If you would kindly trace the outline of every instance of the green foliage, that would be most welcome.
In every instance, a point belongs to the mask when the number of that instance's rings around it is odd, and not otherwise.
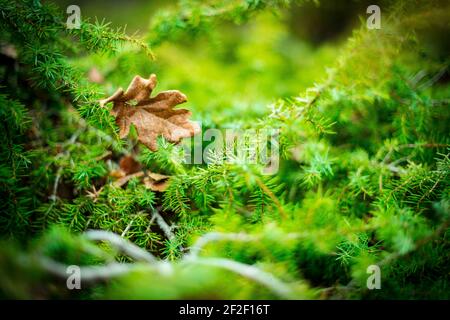
[[[363,21],[346,41],[326,42],[316,48],[293,35],[286,22],[288,15],[285,7],[305,5],[304,1],[181,1],[176,8],[156,12],[142,41],[105,22],[84,20],[80,29],[66,30],[63,9],[36,1],[0,1],[1,59],[0,118],[2,132],[0,148],[0,234],[5,244],[0,251],[0,295],[5,297],[36,298],[33,287],[39,284],[45,297],[108,298],[279,298],[266,287],[236,273],[205,265],[197,266],[188,263],[196,240],[218,233],[225,236],[205,243],[198,255],[204,258],[222,258],[257,267],[290,285],[295,298],[387,299],[448,298],[449,269],[450,167],[449,57],[444,43],[431,41],[431,35],[448,34],[449,5],[439,1],[386,2],[381,30],[367,30]],[[137,143],[133,133],[125,140],[119,140],[117,127],[107,108],[100,108],[97,100],[128,84],[134,75],[148,76],[151,72],[158,74],[160,90],[177,89],[187,94],[194,119],[202,122],[203,129],[279,129],[280,167],[274,175],[262,175],[263,164],[250,164],[233,152],[235,145],[226,145],[222,151],[208,154],[208,163],[188,164],[185,157],[197,142],[173,145],[160,138],[156,153]],[[136,270],[105,283],[96,283],[81,293],[71,293],[42,269],[39,260],[43,255],[65,264],[100,265],[114,261],[139,265],[136,260],[103,243],[95,245],[81,234],[91,228],[114,232],[167,263],[173,272],[163,277],[147,269]],[[168,188],[163,192],[152,191],[137,177],[118,187],[113,176],[123,155],[132,155],[145,170],[170,176]],[[382,290],[366,290],[367,266],[378,263],[382,271]],[[92,83],[87,75],[94,66],[106,78],[102,83]],[[249,151],[259,143],[251,134],[242,147]],[[8,56],[3,49],[12,45],[17,54]]]

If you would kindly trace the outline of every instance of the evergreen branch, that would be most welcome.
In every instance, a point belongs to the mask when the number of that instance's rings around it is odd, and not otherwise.
[[[412,248],[406,252],[403,253],[399,252],[395,252],[391,253],[384,258],[380,261],[374,264],[381,268],[382,267],[390,264],[401,259],[409,256],[418,250],[422,247],[429,243],[447,231],[450,224],[450,219],[445,219],[435,231],[428,235],[416,241]],[[340,290],[349,291],[357,289],[358,281],[354,277],[346,286],[337,288]],[[365,287],[358,287],[359,290],[366,291],[369,289]]]
[[[102,51],[111,52],[117,51],[117,44],[127,42],[139,47],[153,60],[155,60],[155,55],[147,44],[134,36],[129,36],[120,27],[115,30],[109,27],[110,23],[101,22],[96,19],[95,23],[90,23],[87,21],[82,21],[80,29],[71,29],[71,33],[80,36],[80,42],[84,44],[89,51]]]
[[[287,215],[282,205],[278,199],[274,194],[263,182],[259,177],[255,177],[255,180],[259,187],[273,200],[277,207],[283,219],[287,219]]]
[[[394,152],[402,149],[409,148],[420,148],[418,147],[427,148],[443,148],[450,147],[450,144],[436,143],[417,143],[413,144],[404,144],[396,146],[390,149],[383,159],[382,161],[383,163],[387,163],[390,159],[393,153]]]
[[[247,1],[240,0],[236,1],[226,2],[213,1],[199,5],[193,3],[189,6],[185,6],[174,12],[165,11],[158,15],[154,20],[150,28],[149,37],[149,42],[154,46],[161,44],[164,41],[178,38],[182,34],[191,34],[200,33],[206,29],[205,26],[220,20],[237,22],[247,20],[257,12],[269,8],[276,9],[286,7],[293,1],[289,0],[257,0]]]
[[[450,223],[450,218],[441,223],[439,227],[433,232],[427,236],[420,239],[415,243],[412,249],[404,253],[395,252],[390,254],[378,263],[377,264],[379,267],[387,265],[400,258],[407,257],[435,239],[448,230]]]

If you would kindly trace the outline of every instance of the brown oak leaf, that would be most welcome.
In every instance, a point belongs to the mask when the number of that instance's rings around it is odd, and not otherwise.
[[[113,107],[111,114],[116,117],[116,122],[120,129],[120,138],[127,137],[132,123],[135,127],[138,135],[138,140],[148,147],[152,151],[157,151],[157,137],[161,135],[167,140],[173,143],[178,143],[183,138],[191,137],[200,131],[200,127],[195,123],[188,120],[192,113],[185,109],[172,109],[177,105],[187,101],[186,95],[177,90],[170,90],[161,92],[153,97],[149,97],[157,83],[156,74],[151,74],[148,80],[136,75],[125,92],[120,87],[114,94],[108,98],[100,101],[100,106],[103,107],[109,102],[113,102]]]

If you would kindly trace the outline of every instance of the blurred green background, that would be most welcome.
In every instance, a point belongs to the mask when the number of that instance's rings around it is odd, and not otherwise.
[[[84,65],[86,70],[93,67],[97,68],[111,86],[107,94],[112,93],[117,86],[127,87],[129,80],[123,74],[147,76],[151,73],[158,74],[159,84],[157,90],[178,89],[188,96],[189,106],[194,112],[194,120],[201,120],[205,126],[219,123],[223,126],[239,126],[248,120],[266,115],[270,112],[269,105],[278,99],[295,96],[327,77],[326,68],[334,64],[340,47],[351,34],[352,29],[360,24],[360,19],[367,17],[365,10],[371,1],[341,1],[309,2],[300,5],[292,4],[289,8],[266,11],[253,16],[247,21],[214,21],[216,28],[205,26],[196,27],[195,33],[184,32],[172,41],[159,42],[153,47],[157,60],[152,62],[137,51],[134,59],[132,55],[120,55],[113,59],[115,63],[101,55],[81,61],[77,58],[76,63]],[[113,27],[125,27],[129,35],[136,33],[144,37],[152,35],[151,27],[154,16],[159,10],[180,9],[176,1],[55,1],[63,9],[72,4],[79,5],[83,19],[110,21]],[[204,6],[209,2],[199,1]]]

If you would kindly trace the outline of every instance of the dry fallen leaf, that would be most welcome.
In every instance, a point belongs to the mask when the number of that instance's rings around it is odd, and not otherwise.
[[[148,172],[147,175],[152,179],[158,182],[159,181],[161,181],[169,178],[170,176],[165,175],[151,172]]]
[[[149,171],[144,172],[140,163],[131,155],[124,155],[119,161],[119,168],[111,171],[109,175],[117,179],[112,183],[116,187],[120,187],[124,186],[127,182],[133,178],[138,178],[142,183],[143,181],[145,187],[153,191],[162,192],[166,190],[168,186],[170,176],[165,175],[156,173]]]
[[[136,177],[139,178],[144,176],[144,172],[143,171],[139,171],[139,172],[128,175],[125,176],[120,178],[113,183],[115,187],[121,187],[127,183],[131,179]]]
[[[162,192],[166,190],[169,184],[169,180],[170,176],[150,172],[144,173],[143,170],[135,173],[123,176],[114,181],[113,185],[116,187],[120,187],[124,186],[127,182],[133,178],[137,178],[141,179],[143,176],[143,182],[145,187],[153,191]]]
[[[116,117],[116,122],[120,129],[120,137],[123,138],[127,136],[130,130],[131,123],[135,126],[138,135],[138,139],[152,151],[157,151],[157,137],[161,135],[167,140],[173,143],[177,143],[183,138],[190,137],[199,132],[200,128],[197,124],[188,120],[192,113],[185,109],[173,109],[173,107],[187,101],[186,95],[177,90],[162,91],[154,97],[149,97],[157,82],[156,75],[152,74],[149,79],[145,79],[139,76],[135,76],[125,93],[121,87],[113,95],[106,99],[100,101],[100,106],[104,107],[108,102],[113,102],[112,115]]]
[[[110,171],[109,175],[114,178],[121,178],[125,176],[126,175],[124,171],[120,169],[115,169]]]
[[[170,177],[165,175],[149,172],[148,172],[146,177],[144,179],[144,184],[145,186],[153,191],[161,192],[166,190],[169,184],[169,179]]]
[[[137,172],[141,170],[142,168],[141,164],[137,161],[135,159],[132,155],[125,155],[120,158],[119,163],[119,168],[110,171],[109,175],[115,178],[121,178],[126,176]]]
[[[119,162],[120,169],[124,172],[125,176],[130,174],[135,173],[141,170],[141,164],[137,161],[135,160],[133,156],[129,155],[126,155],[121,158]]]

